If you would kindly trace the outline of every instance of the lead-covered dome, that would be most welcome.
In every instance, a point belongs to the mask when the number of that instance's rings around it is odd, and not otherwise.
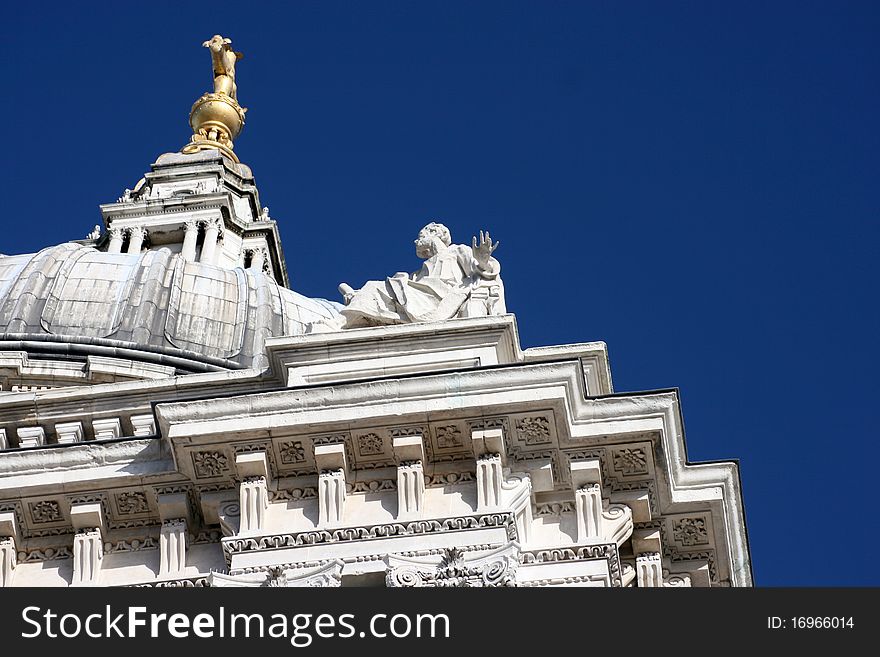
[[[267,364],[263,351],[266,337],[302,334],[306,324],[335,315],[340,304],[305,297],[281,286],[269,275],[252,268],[228,268],[186,260],[166,247],[137,253],[107,253],[79,243],[66,243],[32,254],[0,257],[0,351],[24,351],[32,357],[46,355],[76,360],[92,355],[112,356],[174,368],[178,373],[222,368],[263,367]]]

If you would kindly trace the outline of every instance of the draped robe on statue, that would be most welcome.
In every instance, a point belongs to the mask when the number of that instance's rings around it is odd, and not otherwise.
[[[420,270],[411,275],[404,272],[399,272],[383,281],[371,281],[355,292],[349,303],[340,312],[346,316],[348,325],[396,324],[400,323],[436,321],[453,318],[467,298],[473,286],[482,276],[471,247],[453,244],[447,247],[424,262]],[[496,272],[501,268],[493,257],[490,261],[490,271]]]

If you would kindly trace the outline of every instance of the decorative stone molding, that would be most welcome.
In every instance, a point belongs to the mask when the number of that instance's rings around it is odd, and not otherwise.
[[[503,512],[475,516],[459,516],[438,520],[423,519],[402,523],[390,523],[375,525],[334,529],[321,529],[295,533],[280,534],[258,537],[227,537],[222,540],[223,548],[227,556],[242,553],[308,545],[318,545],[334,542],[428,534],[496,527],[506,528],[507,541],[517,541],[518,535],[514,513]]]
[[[318,494],[317,487],[305,486],[307,487],[299,487],[288,489],[280,489],[276,491],[269,491],[270,502],[293,500],[293,501],[311,499],[317,498]]]
[[[390,587],[506,587],[517,586],[516,575],[516,559],[506,555],[491,555],[467,561],[465,555],[458,547],[444,549],[439,563],[432,570],[414,560],[406,560],[399,558],[389,558],[389,568],[386,578],[386,585]],[[391,563],[402,563],[402,564],[391,568]]]
[[[568,513],[575,513],[575,503],[568,501],[555,501],[546,503],[536,504],[534,515],[538,516],[559,516]]]
[[[152,536],[147,536],[143,538],[137,538],[113,542],[105,542],[103,548],[104,554],[126,552],[136,552],[146,550],[154,550],[159,548],[160,546]]]
[[[185,578],[170,580],[134,584],[135,587],[150,588],[197,588],[210,586],[209,577],[195,577],[191,578]]]
[[[285,441],[280,444],[280,458],[282,464],[295,464],[305,462],[305,450],[302,441]]]
[[[377,493],[389,491],[398,491],[397,481],[390,479],[374,479],[372,480],[365,480],[357,481],[352,484],[346,484],[346,493]]]
[[[685,546],[691,546],[704,545],[709,543],[707,524],[705,518],[695,517],[684,517],[673,520],[672,527],[674,540],[679,544]]]
[[[74,557],[70,547],[64,546],[58,547],[49,547],[40,549],[22,550],[18,551],[17,560],[18,563],[27,563],[71,559]]]
[[[116,495],[116,507],[119,513],[124,515],[145,513],[149,511],[149,505],[145,493],[138,491],[126,491]]]
[[[142,437],[151,436],[156,434],[155,420],[152,414],[147,414],[143,415],[137,415],[131,416],[130,420],[133,430],[133,435],[137,437]]]
[[[550,443],[551,441],[550,422],[548,418],[543,416],[522,417],[515,421],[518,436],[527,445],[532,445]]]
[[[42,427],[24,427],[17,429],[17,433],[20,447],[24,448],[33,447],[39,447],[46,444],[45,431]]]
[[[317,567],[303,570],[297,569],[286,569],[282,567],[275,567],[262,571],[232,574],[225,574],[212,572],[209,578],[209,586],[217,587],[339,587],[341,583],[341,574],[345,563],[340,560],[331,560]]]
[[[467,471],[461,472],[451,472],[426,475],[426,487],[430,488],[437,487],[442,487],[455,485],[459,485],[475,481],[475,476],[473,472]]]
[[[201,451],[192,453],[192,457],[195,474],[197,478],[207,478],[221,476],[230,470],[227,456],[221,452],[217,451]]]
[[[234,536],[239,533],[240,525],[240,501],[227,501],[219,505],[218,514],[219,521],[222,533],[225,537]]]
[[[611,585],[617,587],[622,586],[622,565],[620,559],[617,543],[609,543],[584,546],[574,546],[566,548],[551,548],[520,552],[520,560],[523,565],[559,562],[588,560],[606,560],[611,577]]]
[[[664,571],[663,587],[692,587],[692,582],[690,576],[685,574],[679,574],[671,575]]]
[[[95,440],[112,439],[118,438],[122,435],[120,418],[105,418],[103,419],[93,420],[92,424],[95,436]]]
[[[444,425],[435,427],[436,444],[439,449],[457,448],[462,446],[462,431],[455,425]]]
[[[84,437],[82,422],[76,422],[60,423],[55,425],[55,431],[58,444],[70,444],[82,442]]]
[[[58,501],[52,500],[44,500],[37,502],[30,504],[31,521],[36,524],[50,523],[59,521],[63,518]]]
[[[370,456],[384,453],[384,446],[381,437],[375,433],[367,433],[357,437],[357,444],[359,456]]]
[[[624,448],[614,452],[613,461],[615,469],[626,475],[642,475],[648,473],[647,458],[644,450],[640,448]]]

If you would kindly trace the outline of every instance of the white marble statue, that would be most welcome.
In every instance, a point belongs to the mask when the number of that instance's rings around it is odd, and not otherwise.
[[[347,328],[445,320],[456,316],[475,287],[485,282],[497,280],[500,272],[500,264],[492,255],[499,243],[493,244],[489,232],[480,231],[479,244],[475,236],[471,246],[452,244],[450,232],[443,224],[430,223],[419,232],[415,242],[417,255],[425,260],[421,269],[413,274],[399,272],[381,281],[370,281],[357,291],[344,282],[338,287],[346,302],[336,328]]]

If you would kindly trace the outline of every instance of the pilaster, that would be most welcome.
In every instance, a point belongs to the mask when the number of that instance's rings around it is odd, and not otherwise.
[[[187,541],[188,527],[192,522],[192,514],[187,494],[179,491],[178,493],[165,493],[158,495],[158,507],[162,524],[160,532],[160,558],[159,577],[168,578],[179,577],[184,571],[186,564]]]
[[[237,454],[236,459],[236,467],[241,480],[239,487],[240,517],[240,524],[239,533],[243,535],[259,533],[265,529],[266,513],[269,505],[268,488],[269,470],[266,452],[262,451]]]
[[[19,539],[18,523],[14,511],[0,513],[0,587],[6,587],[11,585],[12,580],[17,562],[17,546]]]
[[[318,479],[319,516],[318,528],[325,528],[337,525],[342,522],[346,492],[346,469],[345,446],[340,443],[314,446],[316,464],[319,472]]]
[[[397,471],[398,519],[417,519],[422,517],[424,508],[424,494],[425,488],[423,464],[424,460],[423,436],[402,436],[394,437],[392,441],[393,452],[398,462]]]
[[[74,537],[73,550],[73,586],[85,586],[97,584],[99,578],[103,557],[103,515],[100,503],[86,503],[71,505],[70,517],[76,533]]]

